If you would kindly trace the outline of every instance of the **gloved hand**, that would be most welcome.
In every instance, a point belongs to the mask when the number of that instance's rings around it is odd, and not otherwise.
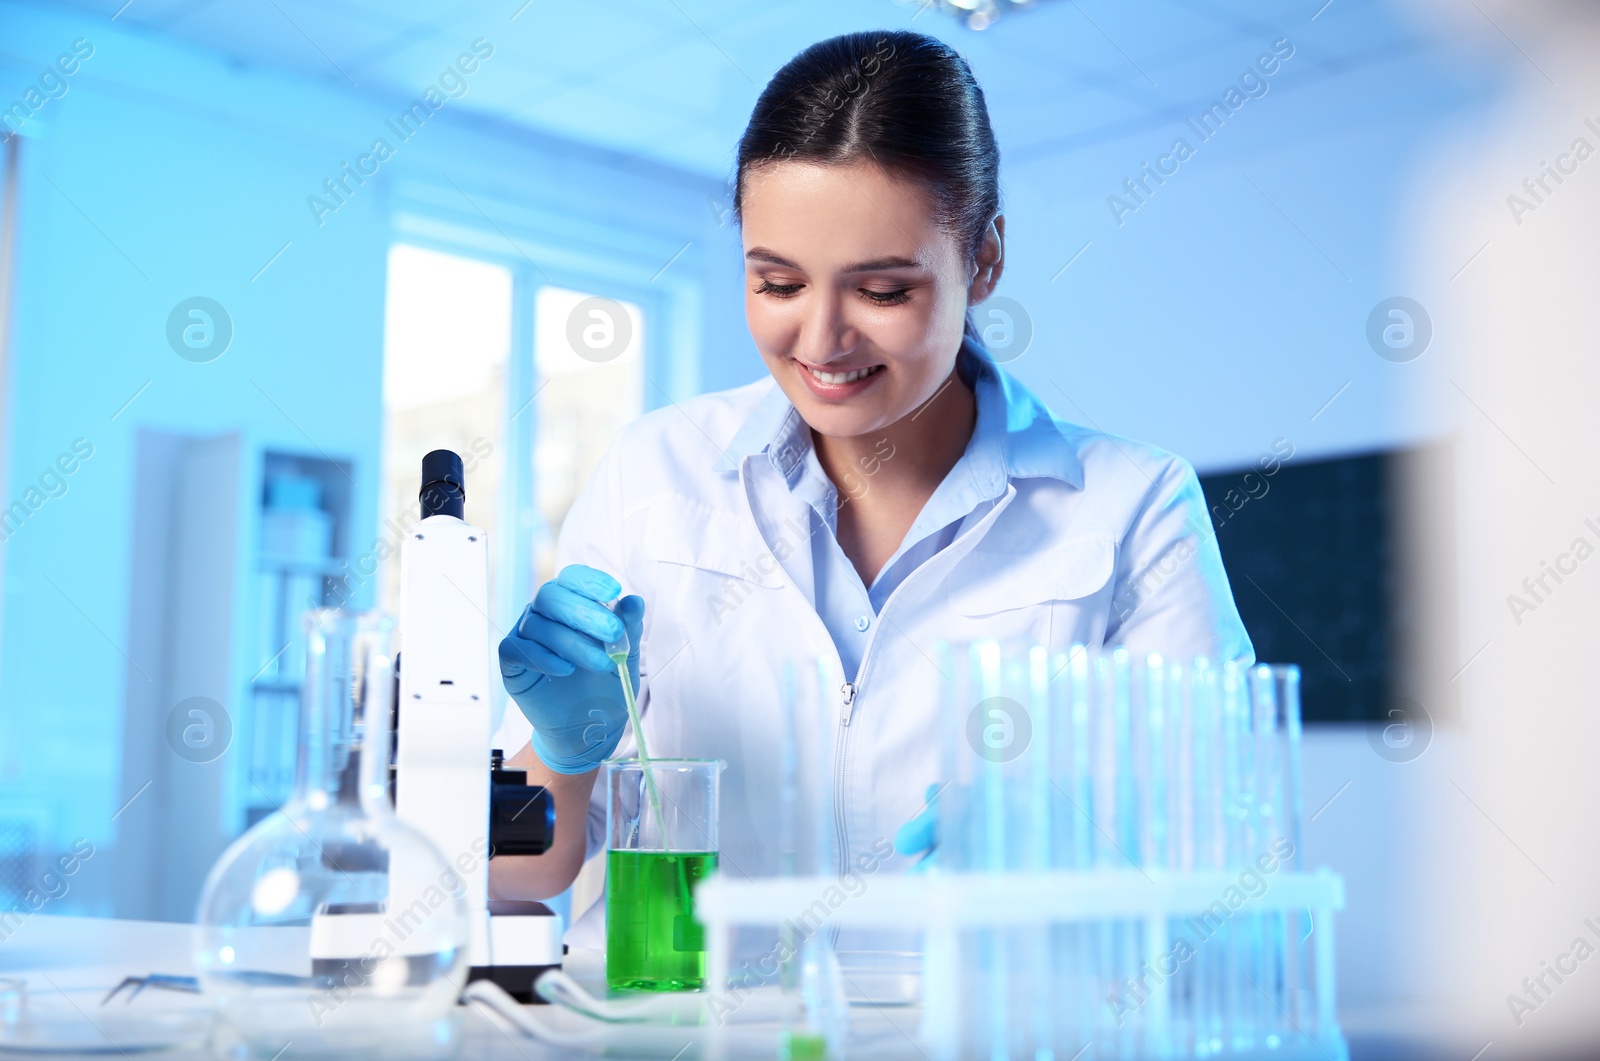
[[[605,654],[604,644],[620,639],[625,629],[630,647],[627,663],[631,679],[637,689],[644,603],[641,597],[629,595],[618,603],[615,614],[604,603],[615,599],[622,589],[614,577],[584,565],[570,565],[541,587],[512,632],[499,645],[500,667],[505,688],[533,726],[532,746],[542,762],[557,773],[578,774],[591,770],[615,751],[628,720],[625,701],[615,663]]]
[[[922,855],[921,859],[910,869],[913,873],[936,867],[937,841],[937,812],[936,797],[945,785],[933,784],[927,787],[923,810],[899,828],[894,839],[894,848],[897,853],[906,856]]]

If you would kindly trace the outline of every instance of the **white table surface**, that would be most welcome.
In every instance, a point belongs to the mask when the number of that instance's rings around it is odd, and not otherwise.
[[[193,975],[194,966],[190,950],[190,926],[185,924],[34,915],[0,946],[0,978],[26,980],[30,995],[87,988],[108,990],[127,976],[152,974]],[[923,1058],[914,1041],[918,1020],[915,1009],[864,1007],[851,1009],[852,1056]],[[464,1042],[459,1057],[500,1061],[533,1061],[576,1056],[570,1048],[553,1048],[525,1036],[506,1033],[472,1007],[464,1007]],[[574,950],[565,963],[566,970],[594,994],[604,996],[603,954]],[[691,1059],[705,1055],[695,1046],[630,1054],[626,1056]],[[132,1056],[190,1061],[212,1056],[206,1050],[171,1050]],[[772,1027],[773,1038],[765,1050],[732,1056],[773,1057],[777,1026]],[[53,1054],[49,1057],[122,1056],[110,1048],[93,1055]],[[29,1055],[0,1050],[0,1061]],[[87,1010],[84,1023],[94,1021],[94,1011]]]
[[[0,945],[0,978],[26,980],[30,994],[77,988],[108,989],[126,976],[159,973],[192,975],[188,924],[34,915]],[[1421,1049],[1424,1028],[1443,1026],[1423,1019],[1427,1012],[1416,1004],[1396,1001],[1378,1010],[1346,1010],[1342,1016],[1353,1059],[1389,1059],[1452,1056]],[[851,1056],[925,1059],[914,1043],[918,1020],[916,1009],[853,1007]],[[534,1061],[575,1056],[571,1050],[547,1046],[526,1037],[507,1035],[469,1006],[464,1015],[465,1037],[459,1057],[497,1061]],[[568,956],[565,968],[591,992],[603,996],[603,954],[577,950]],[[168,1051],[158,1054],[136,1054],[132,1057],[198,1061],[211,1058],[208,1051]],[[633,1053],[625,1056],[674,1058],[672,1049],[655,1053]],[[705,1056],[692,1047],[680,1053],[680,1061]],[[0,1051],[0,1061],[26,1056]],[[774,1057],[771,1049],[742,1056]],[[50,1057],[89,1056],[54,1054]]]

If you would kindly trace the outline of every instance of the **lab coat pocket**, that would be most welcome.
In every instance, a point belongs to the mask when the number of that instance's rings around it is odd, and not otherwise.
[[[724,755],[724,749],[707,744],[704,735],[696,736],[697,717],[724,717],[718,709],[740,696],[730,663],[777,628],[771,613],[784,577],[754,526],[743,523],[738,516],[674,498],[672,504],[654,505],[647,521],[647,551],[655,562],[654,599],[646,603],[653,616],[646,642],[644,665],[657,727],[663,734],[663,754]]]
[[[767,549],[755,527],[743,524],[735,514],[694,506],[658,504],[652,507],[647,523],[649,551],[659,563],[692,568],[715,575],[718,584],[731,577],[765,588],[775,588],[782,584],[781,569],[771,550]]]
[[[1080,538],[1068,540],[1031,557],[983,553],[980,549],[967,556],[949,580],[949,600],[952,611],[967,618],[980,618],[1047,603],[1082,601],[1096,596],[1110,583],[1115,564],[1116,542],[1106,538]]]

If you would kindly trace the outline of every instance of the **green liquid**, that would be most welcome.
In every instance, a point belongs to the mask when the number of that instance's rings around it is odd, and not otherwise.
[[[719,864],[716,852],[673,852],[610,850],[607,863],[607,984],[614,989],[660,991],[701,990],[705,981],[704,930],[694,918],[692,892]]]
[[[780,1061],[823,1061],[827,1056],[827,1043],[824,1037],[803,1032],[785,1031],[780,1034],[778,1054]]]

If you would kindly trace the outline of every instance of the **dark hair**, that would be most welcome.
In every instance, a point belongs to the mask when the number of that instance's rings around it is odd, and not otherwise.
[[[870,160],[889,173],[923,186],[933,199],[939,223],[955,233],[967,261],[975,259],[989,225],[999,210],[999,156],[983,93],[965,60],[946,43],[920,33],[900,30],[847,34],[813,44],[781,67],[761,93],[739,144],[733,202],[735,219],[739,219],[748,168],[785,159],[837,165]],[[969,313],[966,332],[977,339]]]

